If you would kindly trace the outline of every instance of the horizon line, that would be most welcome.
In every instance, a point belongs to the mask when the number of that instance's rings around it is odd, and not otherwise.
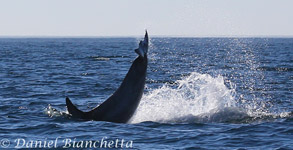
[[[293,35],[151,35],[151,37],[158,38],[293,38]],[[99,35],[101,36],[93,35],[0,35],[0,38],[139,38],[142,36],[140,35]]]

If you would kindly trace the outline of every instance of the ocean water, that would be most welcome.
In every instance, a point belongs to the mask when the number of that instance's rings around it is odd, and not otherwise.
[[[121,124],[106,122],[77,120],[69,117],[66,113],[65,97],[68,96],[80,109],[85,111],[94,108],[110,96],[119,87],[133,60],[138,56],[134,51],[137,46],[140,38],[0,38],[0,149],[31,148],[72,149],[76,148],[91,149],[103,149],[107,148],[132,149],[293,149],[293,38],[150,38],[149,63],[145,91],[136,113],[128,124]]]

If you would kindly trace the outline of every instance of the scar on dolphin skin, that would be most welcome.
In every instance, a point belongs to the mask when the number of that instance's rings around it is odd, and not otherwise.
[[[144,91],[145,81],[146,77],[148,60],[147,55],[149,44],[149,40],[147,30],[143,41],[140,41],[139,46],[135,51],[139,56],[135,59],[130,68],[119,88],[105,101],[100,105],[88,112],[84,112],[78,109],[71,101],[67,96],[66,99],[66,103],[69,114],[73,117],[82,119],[87,120],[103,121],[119,123],[127,123],[135,112],[138,106]]]

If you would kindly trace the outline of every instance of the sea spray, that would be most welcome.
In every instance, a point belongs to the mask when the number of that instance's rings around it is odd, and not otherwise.
[[[236,107],[236,102],[233,95],[235,89],[229,89],[224,83],[224,78],[221,76],[213,77],[207,74],[202,74],[194,72],[188,76],[176,81],[174,86],[166,84],[161,87],[162,88],[155,89],[144,95],[139,106],[135,115],[132,119],[132,123],[136,123],[146,121],[150,121],[159,122],[169,120],[186,116],[196,116],[201,114],[210,112],[211,110],[220,109],[227,107]]]

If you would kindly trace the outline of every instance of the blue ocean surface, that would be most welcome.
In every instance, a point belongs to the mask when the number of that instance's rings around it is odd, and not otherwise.
[[[5,148],[37,148],[42,149],[46,148],[59,149],[67,148],[98,149],[112,148],[127,149],[254,149],[293,149],[293,38],[167,38],[150,38],[149,60],[145,92],[136,113],[128,124],[124,124],[96,121],[87,121],[70,118],[66,112],[65,97],[68,96],[81,110],[86,111],[90,110],[103,102],[117,89],[124,78],[132,62],[138,56],[134,51],[137,46],[140,38],[0,38],[0,149]]]

